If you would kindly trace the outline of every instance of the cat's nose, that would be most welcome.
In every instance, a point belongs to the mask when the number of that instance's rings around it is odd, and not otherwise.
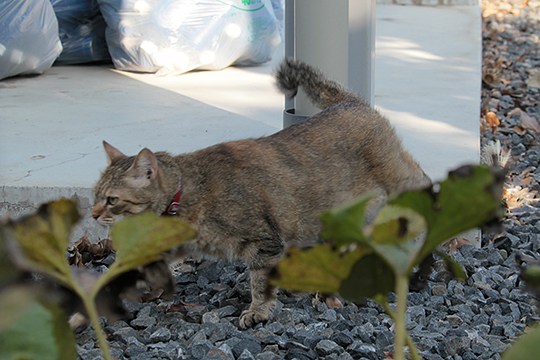
[[[102,212],[100,208],[96,206],[94,206],[94,208],[92,210],[92,217],[96,220],[100,217]]]

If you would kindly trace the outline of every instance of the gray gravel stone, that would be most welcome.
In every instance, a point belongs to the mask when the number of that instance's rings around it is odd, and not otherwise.
[[[157,349],[158,359],[168,359],[175,360],[185,358],[187,353],[185,348],[177,341],[171,341],[164,343],[159,343],[164,345]],[[148,346],[152,348],[152,344]]]
[[[88,350],[77,348],[77,352],[80,358],[84,359],[93,360],[101,360],[103,357],[100,350],[98,349],[94,349]]]
[[[285,359],[290,360],[288,359],[308,360],[317,359],[318,355],[312,350],[311,349],[303,350],[299,348],[292,348],[287,351],[285,355]]]
[[[138,316],[133,320],[132,320],[130,324],[134,327],[137,328],[147,328],[152,326],[156,324],[156,319],[147,315],[141,315],[143,316]]]
[[[336,360],[354,360],[354,359],[348,352],[344,352],[338,355],[337,354]]]
[[[205,359],[209,351],[214,347],[212,343],[208,340],[198,340],[200,341],[192,342],[188,347],[188,351],[190,355],[191,356],[195,359]]]
[[[138,331],[131,327],[124,327],[122,328],[116,329],[112,335],[112,338],[123,342],[127,344],[129,336],[130,337],[134,337],[138,336]]]
[[[210,360],[235,360],[234,356],[230,356],[220,349],[213,347],[215,348],[210,349],[207,354],[206,353],[205,359]]]
[[[369,344],[365,344],[357,340],[352,343],[346,350],[354,358],[366,358],[371,360],[375,360],[380,358],[378,351],[374,346]]]
[[[282,357],[279,356],[273,352],[269,351],[265,351],[258,354],[256,355],[255,359],[258,360],[280,360]]]
[[[506,344],[502,341],[502,337],[494,335],[489,335],[484,338],[488,341],[490,348],[490,349],[493,353],[500,354],[508,347],[508,344]]]
[[[251,337],[249,338],[245,337],[232,346],[232,351],[235,356],[235,357],[239,357],[244,351],[244,350],[248,350],[250,354],[256,354],[261,352],[262,348],[260,343],[256,339]]]
[[[171,332],[168,328],[160,327],[150,335],[150,341],[153,342],[166,342],[170,340],[171,338]]]
[[[431,287],[431,291],[432,295],[439,296],[445,296],[448,292],[446,285],[443,283],[436,283]]]
[[[337,314],[335,310],[333,309],[328,309],[318,316],[319,319],[328,322],[332,322],[337,320]]]
[[[210,311],[202,314],[202,323],[204,324],[209,323],[213,323],[215,324],[220,322],[220,316],[214,311]]]
[[[331,340],[333,341],[342,347],[346,348],[348,346],[354,341],[353,337],[350,333],[349,331],[345,331],[341,332],[337,332],[332,335]]]
[[[220,350],[228,356],[226,357],[234,358],[234,355],[231,348],[228,344],[223,344],[219,347],[219,351]]]
[[[343,348],[339,345],[333,341],[325,339],[319,341],[315,347],[315,350],[319,356],[326,356],[331,354],[334,353],[338,353],[343,351]]]
[[[394,340],[393,333],[389,331],[385,330],[384,331],[376,330],[374,333],[375,340],[374,344],[377,348],[378,349],[384,349],[392,345]]]
[[[136,337],[132,336],[127,338],[127,346],[125,351],[125,355],[129,357],[133,357],[142,354],[146,353],[147,350],[146,345],[139,341]]]
[[[255,359],[251,352],[247,349],[244,349],[238,358],[238,360],[253,360]]]
[[[446,319],[451,324],[449,325],[457,326],[461,325],[463,323],[463,319],[456,314],[452,315],[448,315]]]

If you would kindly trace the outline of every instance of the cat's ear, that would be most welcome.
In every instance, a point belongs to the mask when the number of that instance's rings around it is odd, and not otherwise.
[[[151,180],[157,176],[158,168],[158,163],[155,154],[150,150],[145,148],[140,151],[136,157],[134,162],[129,171],[130,174],[137,183],[142,186],[148,185]]]
[[[119,159],[127,157],[123,153],[116,148],[105,141],[103,141],[103,146],[107,156],[110,164],[114,162]]]

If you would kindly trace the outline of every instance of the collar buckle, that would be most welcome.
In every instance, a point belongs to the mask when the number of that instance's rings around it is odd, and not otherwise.
[[[168,215],[176,215],[178,211],[179,205],[179,203],[173,200],[167,209],[165,213]]]
[[[177,215],[179,207],[179,204],[181,196],[181,192],[179,190],[175,195],[172,201],[167,208],[162,214],[163,215]]]

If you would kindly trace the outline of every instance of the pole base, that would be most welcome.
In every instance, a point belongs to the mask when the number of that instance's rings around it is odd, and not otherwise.
[[[295,110],[296,109],[292,108],[291,109],[287,109],[283,111],[283,127],[286,128],[292,125],[300,124],[301,123],[305,121],[309,118],[309,116],[303,115],[295,114]]]

